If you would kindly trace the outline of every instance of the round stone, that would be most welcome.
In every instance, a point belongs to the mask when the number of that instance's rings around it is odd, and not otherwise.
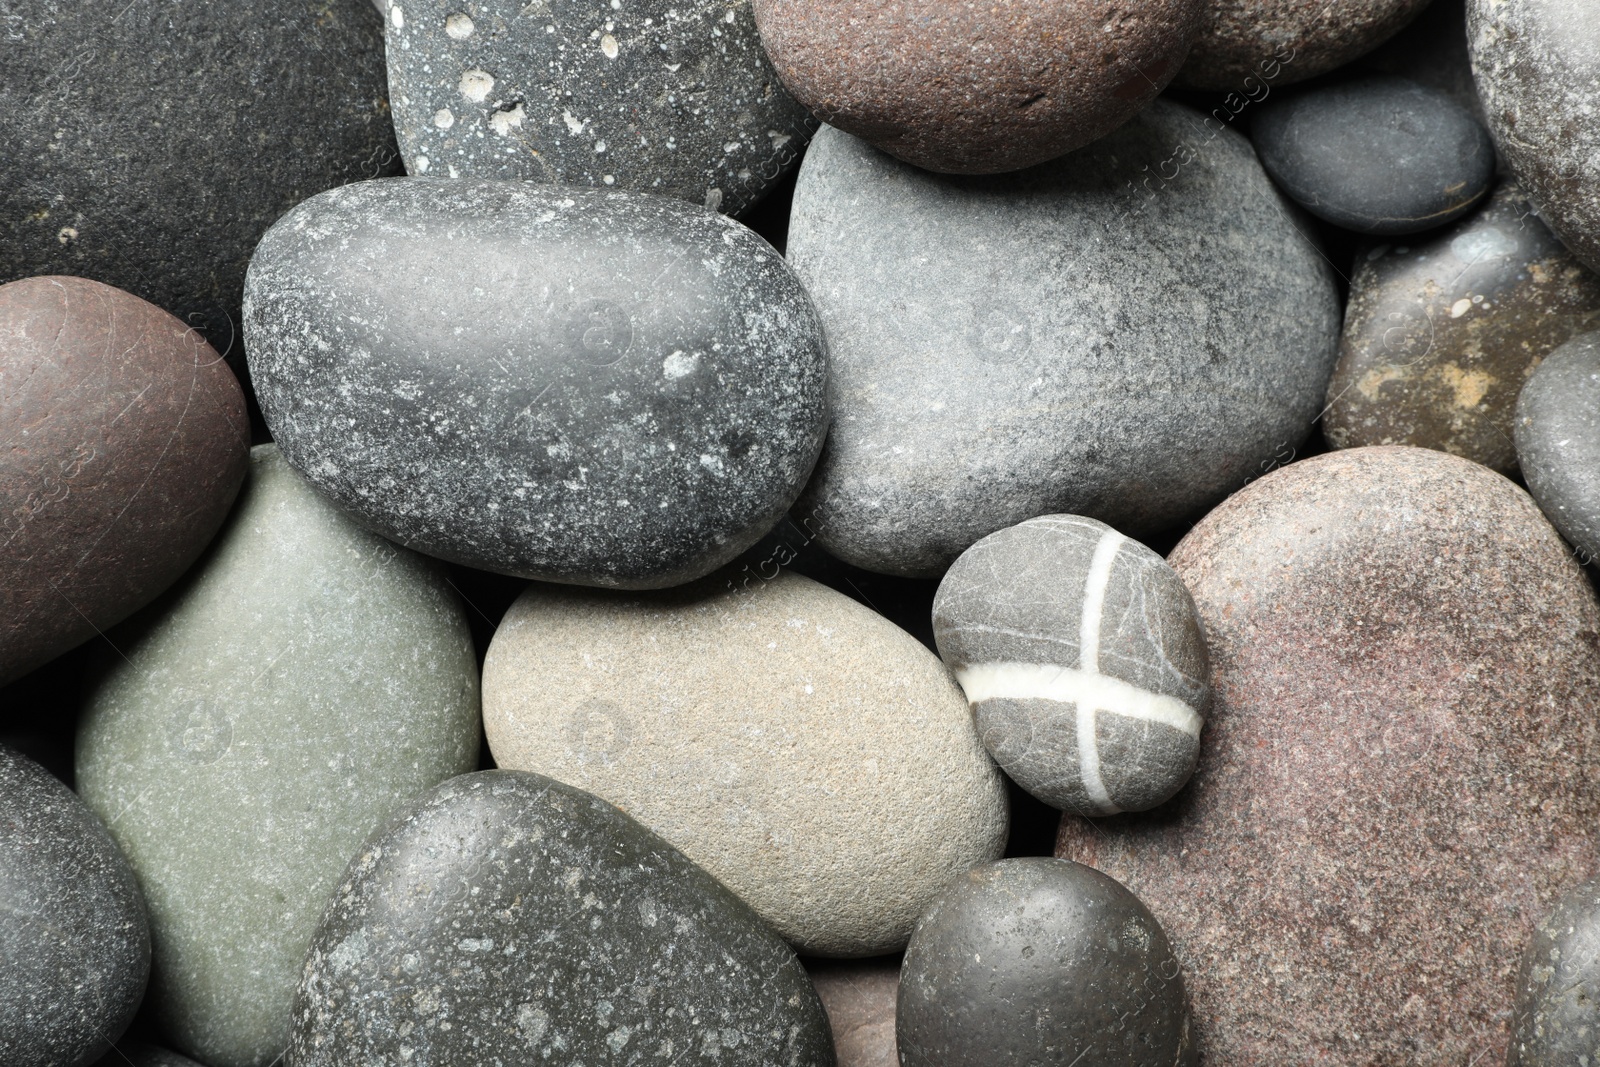
[[[890,957],[884,959],[840,961],[807,960],[805,966],[827,1014],[833,1036],[837,1067],[899,1067],[895,1033],[896,1003],[900,974],[900,958]]]
[[[1587,1067],[1600,1053],[1600,880],[1591,880],[1568,893],[1536,928],[1524,954],[1518,981],[1508,1067]]]
[[[1370,51],[1401,30],[1429,4],[1429,0],[1281,0],[1206,0],[1200,32],[1176,83],[1184,87],[1245,94],[1259,100],[1274,87],[1312,78],[1341,66]]]
[[[920,920],[905,955],[898,1002],[897,1028],[901,1067],[1017,1067],[1045,1063],[1092,1063],[1100,1067],[1194,1067],[1196,1061],[1180,966],[1158,921],[1132,893],[1112,879],[1081,864],[1031,856],[977,867],[951,883]]]
[[[1191,596],[1161,556],[1097,520],[1064,515],[1036,518],[988,536],[963,553],[941,582],[931,613],[938,650],[970,701],[981,741],[1008,775],[1027,792],[1055,807],[1091,816],[1144,810],[1165,802],[1187,782],[1195,766],[1210,688],[1204,636]]]
[[[165,1049],[143,1043],[119,1042],[113,1050],[96,1063],[95,1067],[202,1067],[194,1061]]]
[[[1591,333],[1570,340],[1545,359],[1523,388],[1516,405],[1515,432],[1517,456],[1530,493],[1553,524],[1576,549],[1585,565],[1600,557],[1600,333]]]

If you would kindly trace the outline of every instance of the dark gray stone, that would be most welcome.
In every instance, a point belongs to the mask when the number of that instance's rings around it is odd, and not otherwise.
[[[1545,358],[1523,388],[1517,402],[1514,424],[1517,457],[1529,491],[1549,520],[1587,563],[1600,558],[1600,333],[1590,333],[1570,340]]]
[[[458,777],[427,794],[371,839],[353,861],[307,956],[287,1061],[295,1067],[344,1067],[351,1064],[676,1064],[680,1067],[834,1067],[832,1040],[822,1005],[792,950],[729,891],[660,838],[603,800],[539,775],[513,771],[489,771]]]
[[[1304,437],[1318,412],[1338,337],[1338,301],[1328,264],[1296,228],[1297,210],[1272,187],[1245,138],[1229,130],[1211,131],[1186,107],[1159,100],[1114,133],[1062,159],[999,177],[959,177],[924,173],[836,130],[819,132],[800,171],[788,240],[790,257],[816,304],[829,340],[834,425],[816,474],[799,507],[827,551],[866,570],[934,578],[978,538],[1033,516],[1054,513],[1088,514],[1139,536],[1211,505]]]
[[[937,649],[970,700],[981,740],[1007,774],[1032,795],[1056,807],[1091,816],[1150,809],[1173,796],[1193,774],[1210,693],[1207,649],[1195,606],[1181,580],[1158,554],[1094,519],[1065,515],[1039,517],[990,535],[967,550],[944,576],[932,608]]]
[[[1536,927],[1524,955],[1517,985],[1513,1024],[1507,1067],[1589,1067],[1600,1060],[1600,880],[1593,880],[1573,890],[1560,900],[1551,914]]]
[[[669,0],[474,0],[386,0],[388,55],[396,127],[409,174],[533,180],[659,193],[736,215],[759,199],[796,160],[817,123],[785,90],[762,49],[749,2],[680,4]]]
[[[165,1049],[142,1043],[120,1042],[97,1063],[94,1067],[203,1067],[192,1060]]]
[[[922,918],[905,955],[897,1007],[897,1031],[901,1067],[1034,1067],[1041,1064],[1107,1067],[1193,1067],[1196,1061],[1180,966],[1158,921],[1131,892],[1112,879],[1076,862],[1020,857],[981,867],[956,880]]]
[[[126,1030],[141,1002],[149,972],[151,945],[142,896],[131,870],[102,825],[66,786],[30,760],[0,745],[0,1062],[9,1067],[76,1067],[93,1062]]]
[[[1469,110],[1480,123],[1487,126],[1484,110],[1473,81],[1466,29],[1466,0],[1433,0],[1418,16],[1396,35],[1352,65],[1356,69],[1373,73],[1404,77],[1427,87],[1441,91]]]
[[[559,582],[645,588],[682,584],[730,561],[772,527],[799,492],[816,459],[826,427],[826,355],[819,323],[797,278],[764,241],[731,219],[667,198],[498,181],[398,179],[336,189],[299,206],[266,235],[252,264],[246,298],[246,336],[263,411],[286,458],[316,486],[373,529],[414,549],[483,569]]]

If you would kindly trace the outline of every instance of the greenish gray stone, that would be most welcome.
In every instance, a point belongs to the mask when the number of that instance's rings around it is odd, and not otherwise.
[[[314,931],[346,865],[364,839],[410,799],[476,765],[479,733],[478,677],[470,633],[458,599],[434,564],[355,526],[300,480],[271,445],[252,451],[250,477],[228,524],[194,570],[167,596],[108,635],[118,651],[94,685],[79,725],[76,772],[80,793],[128,857],[147,896],[155,954],[150,1001],[174,1048],[213,1067],[266,1067],[287,1046],[292,995]]]

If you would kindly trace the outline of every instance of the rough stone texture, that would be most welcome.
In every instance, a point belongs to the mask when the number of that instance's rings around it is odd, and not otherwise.
[[[0,423],[7,439],[0,466],[0,686],[120,621],[164,590],[192,563],[225,519],[246,470],[249,433],[241,389],[215,351],[165,311],[109,286],[77,277],[41,277],[0,285]]]
[[[1246,92],[1263,79],[1263,62],[1274,56],[1283,63],[1269,79],[1280,86],[1304,80],[1337,68],[1367,53],[1404,28],[1429,4],[1427,0],[1250,0],[1207,0],[1199,35],[1176,81],[1183,88]]]
[[[960,692],[935,656],[873,610],[810,580],[787,572],[727,588],[716,580],[672,593],[635,597],[533,586],[512,606],[495,635],[484,665],[484,726],[498,766],[541,772],[615,802],[727,885],[801,951],[814,956],[868,956],[902,949],[920,912],[952,876],[1003,853],[1008,806],[1000,775],[980,744]]]
[[[1055,807],[1091,816],[1149,809],[1169,799],[1193,774],[1210,689],[1204,636],[1190,594],[1161,556],[1098,521],[1076,516],[1044,516],[988,536],[963,553],[942,580],[931,612],[939,652],[970,700],[980,739],[1006,773],[1029,793]]]
[[[387,39],[395,122],[409,172],[603,186],[667,195],[736,215],[761,198],[797,160],[817,123],[783,88],[764,54],[748,0],[633,0],[614,4],[601,0],[473,0],[389,0]]]
[[[28,759],[0,745],[0,1062],[9,1067],[79,1067],[92,1062],[123,1034],[143,998],[150,965],[150,935],[141,894],[133,872],[101,824],[67,787]]]
[[[895,1034],[895,1014],[901,962],[898,956],[880,960],[848,961],[807,960],[805,966],[829,1019],[838,1067],[899,1067]]]
[[[476,767],[479,734],[477,669],[470,634],[457,597],[430,563],[354,526],[293,473],[271,445],[254,449],[250,477],[229,524],[197,567],[170,594],[108,635],[118,651],[95,683],[78,727],[77,787],[126,853],[148,898],[154,946],[151,998],[156,1018],[173,1046],[213,1067],[267,1067],[287,1045],[292,993],[317,922],[351,854],[391,812],[443,779]]]
[[[1241,1067],[1497,1064],[1506,1055],[1516,964],[1534,923],[1563,891],[1600,867],[1600,656],[1600,606],[1578,566],[1523,491],[1482,466],[1432,450],[1363,448],[1320,456],[1271,472],[1213,511],[1178,545],[1170,560],[1195,597],[1211,646],[1215,696],[1199,769],[1173,803],[1152,813],[1097,820],[1063,819],[1057,854],[1092,864],[1122,882],[1161,920],[1185,969],[1204,1062]]]
[[[1591,333],[1572,339],[1547,357],[1523,388],[1516,405],[1515,432],[1517,454],[1528,489],[1551,522],[1578,551],[1581,562],[1588,564],[1600,558],[1600,334]]]
[[[1512,1038],[1506,1067],[1586,1067],[1600,1059],[1600,879],[1571,890],[1536,928],[1524,954],[1518,982]]]
[[[346,1067],[353,1064],[650,1063],[728,1067],[834,1067],[826,1015],[794,953],[737,898],[671,846],[605,801],[538,775],[500,770],[463,776],[440,786],[396,817],[358,853],[316,935],[296,1000],[291,1067]]]
[[[1467,213],[1488,194],[1495,172],[1495,151],[1487,132],[1475,117],[1448,94],[1400,77],[1366,77],[1268,101],[1252,120],[1251,137],[1266,170],[1283,190],[1312,214],[1347,229],[1374,235],[1408,234],[1441,226]]]
[[[1157,919],[1129,890],[1089,867],[1046,857],[1010,859],[975,869],[953,882],[921,919],[906,953],[899,995],[897,1025],[902,1067],[995,1067],[1090,1063],[1100,1067],[1193,1067],[1197,1063],[1180,966]]]
[[[1271,185],[1245,139],[1226,129],[1208,135],[1196,112],[1159,100],[1119,130],[1078,153],[1008,176],[957,179],[916,170],[837,130],[822,130],[801,167],[788,241],[790,259],[815,301],[830,344],[833,431],[799,510],[816,519],[821,546],[851,564],[890,574],[936,578],[965,549],[985,535],[1039,514],[1086,514],[1138,536],[1209,506],[1258,470],[1262,461],[1301,441],[1317,414],[1337,343],[1338,302],[1328,264],[1296,229],[1295,210]]]
[[[162,1048],[142,1043],[119,1042],[115,1048],[96,1063],[94,1067],[203,1067],[194,1061]]]
[[[63,0],[0,0],[0,145],[0,282],[44,273],[90,277],[126,290],[203,329],[217,350],[236,353],[240,299],[249,253],[272,222],[293,205],[323,189],[392,171],[399,159],[388,115],[380,22],[365,0],[260,0],[250,4],[192,0],[130,0],[106,4]]]
[[[1570,0],[1468,0],[1468,30],[1473,72],[1496,146],[1552,230],[1589,268],[1600,270],[1600,117],[1593,104],[1600,89],[1600,42],[1591,5]]]
[[[1358,256],[1336,368],[1329,384],[1323,432],[1335,448],[1399,443],[1448,451],[1506,473],[1516,468],[1512,414],[1520,390],[1546,354],[1575,335],[1593,327],[1600,316],[1600,279],[1585,269],[1540,221],[1516,185],[1501,186],[1486,209],[1439,237],[1417,244],[1381,245]]]
[[[826,428],[826,352],[818,320],[798,279],[763,240],[730,219],[665,198],[490,181],[400,179],[347,186],[303,203],[266,235],[251,266],[246,302],[250,360],[264,414],[289,463],[359,520],[406,546],[469,566],[547,580],[638,588],[686,583],[733,559],[774,525],[799,493],[818,455]]]
[[[984,174],[1014,170],[1049,160],[1104,136],[1145,107],[1177,73],[1197,32],[1206,0],[1098,0],[1069,4],[987,3],[971,0],[752,0],[763,43],[785,85],[822,120],[916,166],[947,173]]]

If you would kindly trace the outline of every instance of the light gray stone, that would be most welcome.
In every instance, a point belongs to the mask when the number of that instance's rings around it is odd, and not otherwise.
[[[1577,549],[1581,560],[1587,564],[1600,558],[1600,333],[1588,333],[1568,341],[1544,359],[1518,395],[1514,425],[1517,457],[1530,493],[1559,532]]]

